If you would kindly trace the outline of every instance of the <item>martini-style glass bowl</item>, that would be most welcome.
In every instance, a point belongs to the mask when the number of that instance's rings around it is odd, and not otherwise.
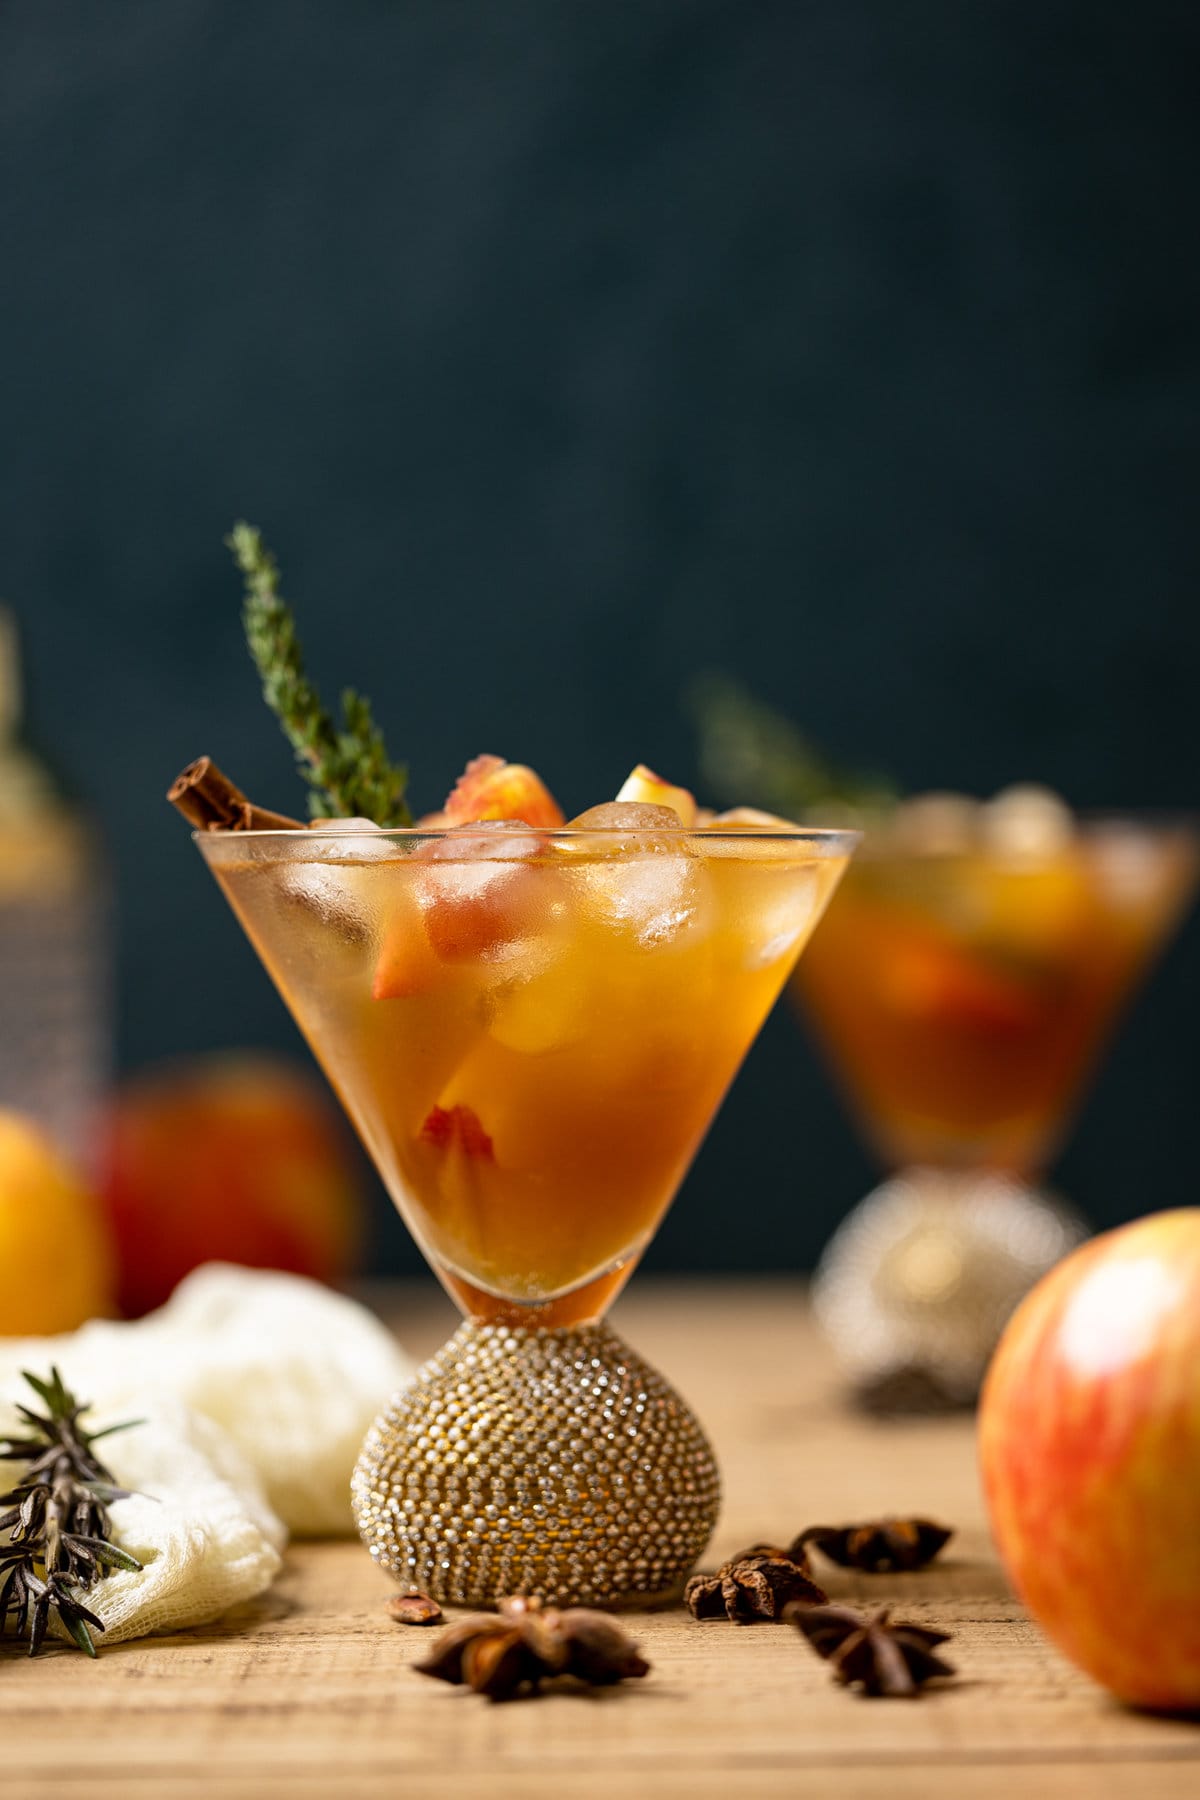
[[[891,1176],[842,1225],[825,1254],[814,1289],[818,1310],[868,1398],[927,1384],[931,1399],[970,1400],[1003,1320],[1023,1291],[1083,1232],[1078,1218],[1036,1185],[1058,1150],[1086,1083],[1123,1009],[1188,904],[1197,877],[1197,837],[1190,822],[1128,819],[1072,820],[1059,803],[1014,794],[948,819],[922,801],[930,842],[918,843],[901,829],[869,836],[794,980],[794,990],[873,1149]]]
[[[355,1472],[353,1495],[358,1528],[380,1565],[448,1602],[485,1604],[518,1589],[562,1602],[643,1602],[674,1594],[711,1533],[718,1499],[717,1469],[702,1430],[677,1394],[610,1330],[602,1317],[649,1243],[735,1074],[843,871],[856,835],[834,831],[534,831],[515,823],[435,832],[356,829],[197,834],[196,842],[360,1134],[413,1237],[465,1316],[461,1329],[375,1422]]]

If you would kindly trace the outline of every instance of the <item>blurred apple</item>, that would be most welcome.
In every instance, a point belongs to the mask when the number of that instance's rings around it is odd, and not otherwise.
[[[51,1335],[75,1329],[89,1318],[113,1311],[114,1248],[104,1207],[39,1130],[21,1114],[0,1110],[0,1336]]]
[[[1182,1209],[1145,1218],[1084,1245],[1055,1268],[1024,1301],[1007,1326],[985,1381],[980,1414],[981,1464],[996,1542],[1015,1586],[1036,1619],[1065,1655],[1128,1703],[1174,1711],[1200,1709],[1200,1209]]]
[[[205,1261],[220,1260],[332,1280],[348,1272],[358,1243],[361,1214],[359,1185],[340,1121],[317,1082],[288,1063],[257,1053],[229,1053],[172,1064],[127,1083],[113,1101],[101,1145],[102,1188],[118,1247],[118,1302],[126,1314],[134,1317],[162,1303],[185,1274]]]

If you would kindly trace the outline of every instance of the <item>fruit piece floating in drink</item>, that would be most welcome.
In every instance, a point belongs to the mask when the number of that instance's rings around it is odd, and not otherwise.
[[[561,1600],[609,1601],[675,1592],[704,1545],[715,1517],[716,1475],[707,1441],[683,1403],[601,1321],[662,1219],[728,1086],[822,912],[856,842],[855,833],[804,829],[761,813],[701,814],[691,793],[639,765],[615,795],[569,820],[537,773],[489,754],[471,760],[438,811],[410,825],[401,773],[390,764],[366,702],[350,694],[342,728],[326,715],[304,673],[274,567],[254,533],[240,527],[233,542],[248,581],[247,631],[268,692],[314,791],[312,826],[258,810],[204,758],[183,773],[170,796],[196,825],[198,846],[366,1144],[403,1218],[468,1321],[437,1363],[382,1416],[366,1446],[354,1489],[360,1528],[380,1563],[445,1599],[483,1601],[519,1587]]]

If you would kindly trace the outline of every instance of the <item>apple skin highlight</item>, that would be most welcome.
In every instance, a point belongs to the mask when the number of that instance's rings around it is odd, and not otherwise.
[[[1024,1301],[1007,1326],[984,1385],[979,1417],[979,1452],[996,1547],[1021,1598],[1051,1640],[1079,1667],[1128,1704],[1174,1711],[1200,1710],[1200,1207],[1153,1215],[1088,1242],[1057,1266]]]

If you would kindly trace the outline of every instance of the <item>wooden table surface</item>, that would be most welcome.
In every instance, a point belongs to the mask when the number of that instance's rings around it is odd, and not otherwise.
[[[427,1650],[428,1633],[391,1624],[383,1609],[391,1587],[355,1542],[295,1545],[275,1589],[212,1628],[113,1647],[96,1664],[57,1648],[34,1660],[0,1648],[0,1793],[6,1799],[195,1800],[214,1795],[306,1800],[316,1796],[629,1796],[870,1796],[1051,1800],[1200,1795],[1200,1724],[1136,1714],[1117,1705],[1057,1656],[1009,1595],[987,1541],[967,1419],[870,1423],[842,1408],[828,1356],[807,1319],[800,1288],[782,1284],[659,1285],[644,1279],[618,1304],[613,1322],[684,1390],[712,1435],[725,1475],[726,1503],[709,1561],[753,1540],[786,1538],[809,1522],[839,1523],[887,1511],[921,1511],[958,1527],[958,1536],[933,1570],[893,1578],[831,1573],[826,1586],[856,1602],[895,1600],[909,1616],[952,1628],[959,1680],[914,1702],[864,1700],[842,1690],[790,1627],[698,1624],[681,1609],[629,1618],[653,1669],[647,1680],[604,1691],[552,1695],[499,1706],[412,1674],[407,1665]],[[400,1295],[401,1336],[416,1354],[427,1354],[451,1328],[454,1316],[435,1289]]]

